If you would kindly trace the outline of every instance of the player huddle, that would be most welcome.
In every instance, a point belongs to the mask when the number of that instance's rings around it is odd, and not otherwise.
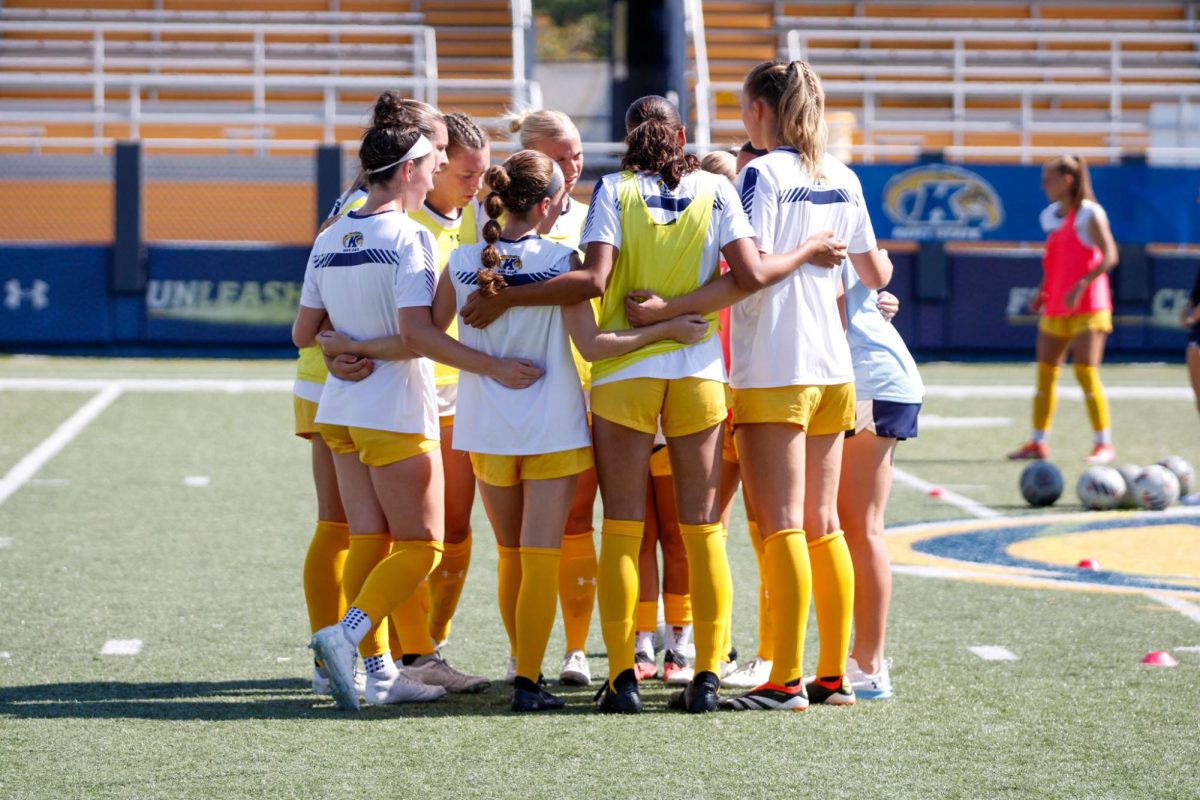
[[[361,173],[313,245],[293,335],[302,350],[296,389],[297,433],[311,439],[319,518],[303,572],[315,654],[313,689],[343,706],[435,700],[449,691],[480,691],[490,682],[455,670],[441,654],[469,569],[472,538],[469,521],[476,486],[494,534],[498,553],[498,609],[510,643],[507,674],[514,712],[563,708],[542,677],[545,651],[560,603],[567,644],[558,679],[569,686],[592,683],[584,648],[596,605],[610,669],[594,700],[601,712],[635,713],[643,709],[638,684],[659,674],[652,643],[659,602],[656,543],[663,547],[662,603],[668,630],[663,678],[683,686],[668,702],[677,711],[802,710],[811,703],[842,704],[892,695],[884,644],[891,578],[881,534],[896,441],[914,437],[923,390],[915,364],[878,302],[893,266],[876,244],[858,179],[825,149],[824,94],[808,64],[771,61],[750,71],[741,94],[749,163],[710,153],[703,163],[685,150],[685,128],[669,101],[650,95],[629,106],[621,171],[602,177],[586,207],[569,197],[582,169],[582,147],[573,123],[559,112],[537,111],[511,119],[523,149],[492,167],[486,138],[472,120],[385,92],[360,148]],[[739,668],[731,644],[732,583],[726,553],[726,521],[740,478],[759,567],[759,654]],[[803,677],[803,648],[810,601],[814,604],[821,643],[814,678]],[[598,487],[604,509],[597,557],[591,516]]]

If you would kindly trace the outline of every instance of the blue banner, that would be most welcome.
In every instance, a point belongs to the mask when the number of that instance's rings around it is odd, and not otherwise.
[[[29,343],[81,344],[111,341],[112,318],[108,292],[109,247],[92,246],[27,245],[7,245],[0,248],[0,341],[7,345]]]
[[[1039,213],[1049,204],[1040,187],[1041,167],[1012,165],[956,165],[941,163],[926,163],[915,165],[852,165],[862,184],[877,238],[907,240],[1042,242],[1045,237],[1038,223]],[[1094,166],[1090,171],[1097,200],[1107,211],[1117,243],[1200,243],[1200,169],[1153,168],[1137,163],[1114,166]]]

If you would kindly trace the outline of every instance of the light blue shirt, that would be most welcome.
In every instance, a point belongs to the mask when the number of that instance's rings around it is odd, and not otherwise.
[[[847,259],[844,271],[848,325],[847,330],[855,376],[855,393],[858,400],[874,399],[905,403],[920,403],[924,394],[924,386],[915,362],[902,338],[891,322],[884,319],[877,307],[878,293],[863,285]]]

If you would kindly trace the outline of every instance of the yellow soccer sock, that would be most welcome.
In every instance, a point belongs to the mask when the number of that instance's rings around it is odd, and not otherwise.
[[[497,595],[499,610],[510,645],[510,654],[515,657],[517,648],[516,629],[518,596],[522,580],[520,548],[497,545],[498,562]]]
[[[854,574],[851,556],[842,531],[838,530],[809,543],[808,547],[812,573],[812,585],[820,645],[816,677],[829,677],[841,675],[845,672],[853,616]]]
[[[1093,431],[1097,433],[1109,430],[1111,426],[1110,410],[1105,390],[1100,380],[1097,366],[1075,363],[1074,370],[1077,380],[1083,392],[1086,406]]]
[[[585,650],[595,601],[597,585],[597,558],[592,530],[581,534],[564,536],[562,540],[561,558],[559,562],[559,595],[567,650]]]
[[[1033,428],[1037,431],[1045,431],[1049,429],[1055,410],[1057,401],[1056,392],[1056,384],[1060,369],[1059,365],[1052,365],[1039,362],[1037,366],[1037,384],[1033,407]]]
[[[541,666],[556,614],[559,562],[561,555],[560,549],[520,547],[521,582],[516,607],[517,647],[516,674],[536,683],[541,673]]]
[[[419,541],[405,540],[395,542],[391,548],[391,553],[372,570],[358,595],[349,605],[361,610],[372,620],[382,620],[411,596],[440,560],[443,545],[439,542],[424,540]],[[386,645],[387,639],[386,634],[382,641]]]
[[[770,681],[781,685],[801,677],[805,634],[812,587],[812,575],[804,531],[796,529],[784,529],[767,536],[763,541],[765,569],[772,617],[771,622],[773,659]]]
[[[771,620],[768,599],[767,583],[764,546],[760,531],[756,522],[748,522],[750,540],[755,552],[759,581],[758,614],[758,657],[767,661],[773,661],[773,636],[771,628]]]
[[[342,591],[342,576],[349,546],[349,531],[346,523],[318,520],[303,566],[303,587],[312,632],[337,623],[345,613],[346,606]]]
[[[393,646],[391,651],[394,658],[399,658],[403,655],[428,655],[434,652],[435,647],[429,626],[430,592],[429,579],[421,582],[407,598],[391,611],[389,618],[390,627],[394,630],[399,647]]]
[[[707,672],[718,674],[732,600],[732,581],[724,545],[723,526],[719,522],[701,525],[679,524],[687,555],[689,570],[689,590],[693,611],[693,637],[696,649],[694,668],[696,673]]]
[[[720,652],[720,658],[723,663],[727,663],[731,661],[731,656],[733,647],[732,640],[732,580],[731,578],[730,589],[730,601],[727,605],[727,611],[724,623],[724,637]],[[722,538],[721,547],[727,558],[727,553],[728,531],[722,525]]]
[[[681,594],[663,593],[664,621],[671,627],[684,627],[693,623],[693,617],[690,594]]]
[[[388,533],[353,535],[349,537],[348,553],[343,567],[343,592],[348,608],[361,591],[368,577],[377,565],[387,558],[392,546],[392,538]],[[389,652],[388,635],[388,626],[385,618],[386,614],[370,617],[374,627],[360,642],[359,651],[364,658],[383,654]]]
[[[657,601],[643,601],[639,600],[637,604],[635,628],[636,632],[652,632],[657,629],[658,607]]]
[[[608,655],[610,671],[609,684],[623,672],[634,668],[635,632],[634,620],[639,587],[638,574],[638,559],[645,523],[641,521],[613,520],[605,518],[602,525],[601,550],[598,562],[598,603],[602,632]]]
[[[442,559],[438,567],[429,577],[430,598],[429,627],[433,639],[438,642],[446,641],[451,629],[451,622],[460,599],[470,563],[472,550],[472,537],[469,530],[466,538],[463,542],[446,543]]]

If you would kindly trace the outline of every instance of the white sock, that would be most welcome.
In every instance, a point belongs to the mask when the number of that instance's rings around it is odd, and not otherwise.
[[[373,625],[369,617],[360,609],[353,607],[347,611],[340,624],[343,631],[349,641],[356,647],[370,631]]]
[[[1031,434],[1031,441],[1035,443],[1042,443],[1046,441],[1047,437],[1047,431],[1034,429]]]
[[[654,651],[653,642],[654,632],[639,631],[637,635],[635,647],[635,651],[650,655],[652,658]]]
[[[1112,440],[1110,428],[1095,433],[1095,443],[1098,445],[1111,445]]]
[[[671,633],[671,639],[668,649],[680,654],[687,647],[692,633],[692,626],[689,625],[681,627],[673,627]]]
[[[369,677],[378,680],[387,680],[395,677],[398,673],[398,669],[388,653],[383,654],[364,658],[364,666]]]

